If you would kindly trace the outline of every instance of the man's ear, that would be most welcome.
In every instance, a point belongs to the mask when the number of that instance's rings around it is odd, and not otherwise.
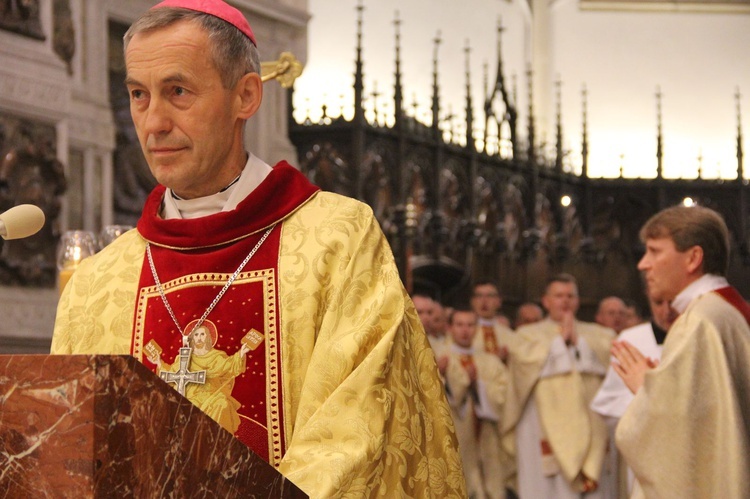
[[[256,113],[260,106],[262,100],[263,90],[263,84],[259,73],[247,73],[239,80],[235,88],[238,107],[237,116],[242,119],[247,120]]]
[[[703,248],[697,245],[692,247],[687,250],[686,269],[688,273],[693,274],[699,271],[703,268],[704,255]]]
[[[546,294],[546,292],[541,298],[541,303],[545,311],[549,311],[549,300]]]

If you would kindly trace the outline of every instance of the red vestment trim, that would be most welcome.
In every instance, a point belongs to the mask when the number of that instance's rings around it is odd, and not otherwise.
[[[282,161],[275,166],[263,182],[244,200],[233,210],[195,219],[179,219],[165,220],[158,216],[166,188],[160,185],[151,192],[146,201],[142,215],[137,225],[139,233],[147,240],[154,244],[179,249],[203,248],[225,244],[248,236],[268,228],[292,213],[317,192],[319,188],[311,183],[304,175],[287,163]]]
[[[223,286],[269,227],[276,226],[207,318],[215,325],[216,334],[208,353],[194,354],[189,371],[207,370],[206,385],[187,385],[186,397],[216,420],[260,456],[277,467],[286,449],[283,419],[281,338],[278,293],[278,263],[282,221],[297,210],[319,190],[298,171],[286,163],[279,163],[255,190],[233,210],[197,219],[163,220],[158,215],[165,189],[160,185],[150,194],[138,225],[139,232],[150,242],[154,265],[166,296],[183,331],[191,321],[200,318]],[[144,256],[141,266],[131,351],[132,355],[154,371],[158,367],[147,358],[156,352],[163,370],[174,370],[182,337],[162,301],[148,262]],[[263,339],[259,346],[242,356],[242,340],[254,329]]]
[[[735,288],[728,286],[714,291],[718,294],[739,311],[743,316],[748,324],[750,326],[750,306]]]

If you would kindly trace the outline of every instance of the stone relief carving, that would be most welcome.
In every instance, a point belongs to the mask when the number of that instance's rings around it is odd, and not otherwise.
[[[72,60],[75,53],[75,32],[69,0],[55,0],[53,6],[53,17],[54,21],[53,32],[53,48],[55,52],[66,64],[69,75],[73,75]]]
[[[14,32],[22,35],[41,40],[46,38],[41,25],[39,0],[0,0],[0,29]]]
[[[63,86],[37,81],[30,77],[24,77],[16,75],[6,74],[0,74],[0,92],[3,97],[18,103],[28,105],[34,107],[42,106],[50,109],[65,109],[68,107],[67,94]]]
[[[37,124],[8,116],[0,115],[0,210],[4,211],[14,206],[27,203],[36,205],[44,212],[46,219],[45,225],[37,234],[23,239],[4,241],[0,255],[0,281],[7,285],[50,287],[54,285],[56,275],[55,252],[59,235],[58,218],[60,210],[60,198],[66,187],[63,164],[55,157],[55,131],[52,126]]]

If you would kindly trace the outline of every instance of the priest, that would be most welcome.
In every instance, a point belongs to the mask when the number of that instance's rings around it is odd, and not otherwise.
[[[354,200],[321,191],[285,161],[271,167],[244,149],[244,126],[261,104],[262,86],[256,39],[242,13],[220,0],[166,0],[153,7],[134,23],[125,36],[126,81],[134,125],[149,168],[160,185],[149,195],[137,227],[79,266],[60,299],[52,346],[52,353],[130,354],[177,386],[186,397],[200,405],[208,399],[199,382],[210,386],[216,371],[206,365],[192,333],[208,327],[211,349],[233,360],[231,393],[221,395],[238,417],[217,417],[227,429],[311,496],[463,497],[465,486],[452,420],[429,344],[413,306],[402,285],[390,248],[370,208]]]
[[[658,361],[661,357],[662,349],[667,332],[677,316],[667,300],[656,300],[649,296],[649,302],[651,314],[651,320],[630,328],[624,329],[618,337],[618,341],[628,343],[637,349],[644,356]],[[633,394],[615,370],[614,366],[616,362],[612,356],[612,361],[602,384],[591,404],[592,410],[601,415],[607,423],[610,435],[610,441],[614,442],[614,432],[618,422],[633,399]],[[632,471],[626,468],[615,446],[610,445],[603,473],[608,473],[617,477],[609,482],[613,487],[617,487],[618,493],[613,489],[611,497],[628,497],[632,488]]]
[[[449,330],[452,340],[445,353],[445,384],[460,445],[460,452],[464,466],[469,496],[473,498],[506,499],[503,464],[500,453],[500,418],[507,388],[507,368],[494,354],[473,348],[472,344],[476,333],[476,314],[472,310],[456,307],[449,319]]]
[[[675,206],[661,211],[648,220],[641,230],[641,238],[647,249],[638,266],[645,276],[649,291],[656,300],[667,300],[678,314],[665,340],[660,363],[656,363],[625,342],[615,344],[612,351],[618,362],[613,366],[635,396],[622,417],[616,431],[617,446],[634,472],[637,483],[632,497],[728,498],[735,499],[750,497],[750,329],[750,307],[726,279],[729,261],[729,232],[720,214],[708,208]]]
[[[577,499],[602,497],[601,470],[608,442],[607,428],[603,420],[588,407],[606,374],[610,348],[615,332],[596,324],[580,321],[575,318],[579,305],[577,285],[574,277],[568,274],[560,274],[549,279],[542,302],[549,315],[546,319],[520,328],[508,357],[511,381],[503,419],[504,443],[517,456],[518,494],[522,499],[529,498]]]

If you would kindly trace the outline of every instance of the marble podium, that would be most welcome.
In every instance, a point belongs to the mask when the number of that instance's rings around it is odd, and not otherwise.
[[[131,356],[98,356],[0,355],[0,498],[47,497],[126,497],[149,498],[165,497],[216,498],[243,497],[296,498],[307,496],[272,467]]]

